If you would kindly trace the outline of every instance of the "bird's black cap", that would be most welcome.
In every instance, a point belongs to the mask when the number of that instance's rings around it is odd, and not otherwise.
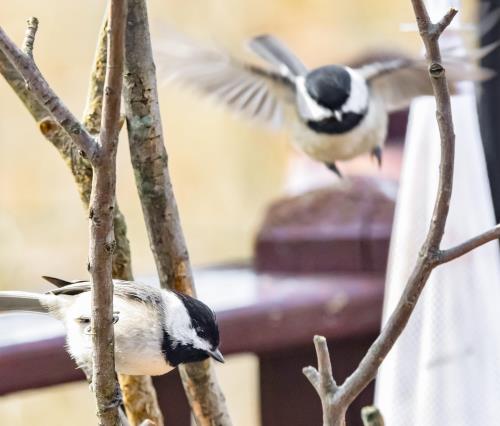
[[[192,325],[198,336],[209,342],[213,348],[217,348],[220,342],[219,331],[216,321],[215,313],[205,304],[197,299],[181,293],[176,293],[186,308],[190,316]]]
[[[320,105],[333,111],[339,109],[348,99],[351,89],[351,77],[344,67],[333,65],[327,65],[316,69],[312,71],[306,76],[305,85],[310,96]]]

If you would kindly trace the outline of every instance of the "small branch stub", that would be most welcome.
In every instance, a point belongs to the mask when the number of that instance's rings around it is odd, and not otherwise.
[[[439,63],[435,62],[436,63],[432,63],[429,67],[429,72],[432,78],[439,78],[443,76],[445,72],[445,70],[443,66]]]
[[[435,39],[439,38],[439,37],[442,33],[451,23],[453,19],[458,12],[458,9],[454,8],[450,8],[447,13],[443,16],[441,20],[435,24],[433,24],[433,29],[435,30],[431,33]]]
[[[33,50],[35,38],[38,27],[39,22],[36,17],[32,17],[27,20],[27,28],[23,42],[22,47],[22,51],[30,57],[33,58]]]
[[[384,426],[385,424],[383,417],[378,408],[374,406],[364,406],[361,411],[361,416],[364,426]]]
[[[326,338],[322,336],[314,336],[314,342],[318,363],[318,369],[311,366],[306,367],[303,369],[303,373],[308,379],[316,390],[320,397],[323,397],[327,395],[333,395],[337,389],[337,385],[333,377],[330,358]]]

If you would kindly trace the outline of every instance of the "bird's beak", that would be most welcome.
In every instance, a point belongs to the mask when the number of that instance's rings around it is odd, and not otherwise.
[[[213,351],[209,351],[208,354],[214,359],[219,362],[224,363],[225,361],[223,356],[219,349],[217,349]]]

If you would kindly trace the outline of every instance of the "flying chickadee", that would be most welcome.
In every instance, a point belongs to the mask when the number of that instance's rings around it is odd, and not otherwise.
[[[189,296],[174,292],[128,281],[114,280],[114,292],[113,307],[115,311],[115,364],[117,372],[130,375],[163,375],[180,364],[205,360],[210,357],[220,362],[225,362],[219,348],[219,332],[214,313],[202,302]],[[91,312],[90,285],[89,281],[78,281],[70,282],[50,277],[42,277],[59,288],[43,294],[20,292],[0,292],[0,313],[8,311],[26,311],[46,313],[62,321],[67,331],[67,349],[79,367],[88,367],[92,361],[92,341],[90,323]]]
[[[382,148],[386,139],[389,113],[407,107],[414,97],[432,93],[426,60],[402,58],[373,62],[354,68],[342,65],[328,65],[310,70],[281,42],[271,35],[261,35],[249,40],[250,50],[265,61],[265,66],[248,63],[234,58],[223,51],[197,44],[185,37],[170,31],[167,36],[156,49],[160,70],[168,79],[181,82],[217,99],[231,109],[248,118],[256,120],[276,128],[284,126],[292,130],[294,142],[298,147],[315,160],[325,163],[331,170],[339,174],[336,164],[336,160],[348,160],[367,152],[371,153],[381,165]],[[467,80],[477,81],[492,77],[492,72],[476,66],[474,62],[496,48],[497,43],[472,52],[461,52],[455,48],[443,53],[448,80],[453,87],[457,82]]]

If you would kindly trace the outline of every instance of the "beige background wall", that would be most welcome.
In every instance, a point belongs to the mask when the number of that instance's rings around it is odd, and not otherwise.
[[[172,88],[162,88],[160,95],[173,181],[193,262],[197,265],[214,262],[250,258],[254,234],[267,203],[282,193],[289,150],[284,133],[272,134],[244,123],[194,96]],[[42,274],[74,278],[85,276],[87,244],[87,222],[68,171],[53,148],[39,135],[36,126],[3,80],[0,80],[0,289],[18,289],[39,288]],[[214,40],[237,52],[243,39],[257,33],[270,32],[278,34],[311,66],[348,59],[358,52],[376,47],[418,50],[417,35],[399,33],[399,22],[413,22],[409,0],[162,0],[149,1],[151,18],[157,28],[165,21],[196,37]],[[59,95],[76,114],[82,112],[96,35],[104,9],[104,1],[25,0],[21,2],[0,1],[0,24],[16,42],[23,38],[25,19],[33,14],[41,20],[34,53],[40,68]],[[84,383],[0,398],[0,424],[23,425],[64,425],[88,425],[93,423],[92,401]],[[126,214],[133,253],[133,264],[136,275],[149,275],[154,271],[132,175],[126,143],[123,139],[119,152],[119,203]],[[257,424],[256,363],[252,357],[241,357],[226,364],[220,373],[230,405],[239,425]],[[246,382],[245,394],[240,394],[240,381]]]

